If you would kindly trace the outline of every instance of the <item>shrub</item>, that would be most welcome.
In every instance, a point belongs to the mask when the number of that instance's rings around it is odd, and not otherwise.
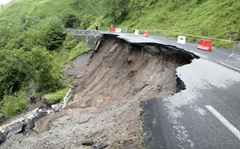
[[[77,45],[77,42],[73,34],[69,33],[68,33],[64,42],[63,43],[64,49],[68,50],[69,51]]]
[[[26,102],[27,104],[26,96],[26,92],[22,91],[18,93],[16,93],[13,95],[8,95],[4,96],[3,100],[0,103],[2,112],[3,112],[6,117],[10,117],[14,116],[18,113],[22,113],[26,108]]]
[[[80,22],[80,21],[77,17],[72,9],[68,8],[69,9],[64,9],[66,10],[62,11],[61,16],[61,18],[64,24],[64,27],[69,28],[75,27],[79,26]]]
[[[80,44],[79,42],[75,48],[72,49],[74,50],[71,50],[70,54],[69,52],[69,59],[71,60],[80,54],[84,53],[85,52],[89,52],[87,51],[91,50],[91,48],[83,42],[80,42]]]
[[[90,27],[91,23],[94,21],[95,21],[96,18],[94,16],[90,15],[86,16],[83,17],[81,25],[83,29],[88,29],[86,28]]]
[[[26,52],[22,50],[16,50],[6,51],[0,54],[0,100],[5,93],[9,95],[14,93],[25,87],[27,82],[32,81],[36,84],[38,84],[42,90],[42,91],[46,93],[55,91],[62,88],[63,86],[60,80],[63,76],[63,72],[61,71],[61,67],[56,63],[55,59],[46,49],[37,47],[30,51]]]
[[[69,90],[69,87],[67,87],[63,89],[56,92],[53,92],[45,95],[45,98],[48,104],[53,105],[51,104],[55,104],[59,102],[64,98],[66,94]]]

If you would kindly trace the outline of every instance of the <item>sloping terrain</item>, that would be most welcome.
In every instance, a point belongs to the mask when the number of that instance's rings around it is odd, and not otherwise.
[[[140,101],[147,100],[156,97],[160,97],[174,94],[180,89],[184,87],[176,76],[176,67],[190,63],[193,57],[183,50],[175,47],[151,44],[135,45],[131,45],[126,42],[111,35],[104,35],[101,43],[97,51],[94,51],[94,55],[86,67],[75,74],[76,79],[75,84],[76,88],[74,89],[75,95],[72,100],[64,110],[59,112],[54,115],[50,115],[36,122],[34,130],[25,135],[21,134],[10,135],[2,147],[35,148],[92,148],[81,145],[83,141],[94,141],[95,146],[108,144],[108,148],[120,149],[121,148],[137,148],[141,145],[140,141],[141,133],[141,123],[140,116],[141,110],[139,105]]]
[[[55,15],[60,15],[60,13],[66,9],[72,9],[78,16],[80,19],[85,13],[96,15],[96,17],[99,13],[99,10],[96,6],[92,11],[91,9],[98,2],[94,0],[90,2],[85,0],[78,1],[78,0],[69,1],[65,0],[61,0],[57,1],[51,0],[11,0],[10,2],[4,5],[3,4],[3,9],[0,9],[0,18],[6,18],[14,22],[14,21],[18,21],[24,18],[25,14],[27,16],[36,16],[40,18],[41,19],[45,20]]]
[[[136,29],[149,30],[152,34],[152,30],[156,29],[174,31],[189,34],[210,37],[236,41],[236,40],[240,40],[239,23],[239,10],[240,12],[239,2],[235,0],[222,0],[218,1],[206,0],[191,0],[193,1],[179,0],[164,1],[150,0],[146,1],[142,0],[104,0],[98,1],[94,0],[90,1],[82,0],[75,0],[71,1],[63,0],[56,1],[52,0],[12,0],[11,2],[3,6],[3,10],[0,9],[0,21],[3,19],[7,19],[9,23],[17,21],[19,22],[12,25],[16,26],[20,24],[29,17],[30,24],[37,20],[30,20],[30,16],[44,20],[48,19],[55,15],[60,17],[62,12],[67,9],[73,11],[80,22],[84,22],[82,25],[74,27],[80,29],[84,26],[91,29],[95,29],[95,25],[102,27],[108,27],[112,24],[116,27],[129,27],[129,31],[133,31]],[[232,43],[219,41],[214,40],[214,45],[232,48]],[[189,40],[194,42],[197,38],[193,38],[189,37]],[[172,34],[172,36],[176,36],[179,34]],[[87,20],[91,20],[89,24]]]

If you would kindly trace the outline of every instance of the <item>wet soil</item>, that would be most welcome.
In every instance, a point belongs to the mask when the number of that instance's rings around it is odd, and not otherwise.
[[[188,53],[175,47],[151,44],[132,45],[114,36],[104,35],[101,43],[97,51],[94,51],[92,59],[90,59],[91,52],[75,59],[75,65],[80,69],[68,72],[75,76],[75,83],[74,96],[65,109],[53,115],[46,116],[35,123],[33,131],[26,134],[15,134],[8,137],[6,142],[0,147],[4,148],[8,147],[17,148],[28,148],[35,149],[44,148],[89,149],[100,144],[105,143],[109,149],[135,149],[141,146],[141,122],[140,113],[141,115],[140,101],[142,101],[158,97],[162,97],[175,94],[179,90],[178,87],[183,85],[178,83],[179,79],[176,75],[176,69],[177,67],[191,62],[192,56]],[[85,146],[81,144],[84,142],[93,142],[93,146]]]

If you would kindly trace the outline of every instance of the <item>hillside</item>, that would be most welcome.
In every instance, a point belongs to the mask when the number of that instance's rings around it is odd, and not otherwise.
[[[0,93],[0,104],[3,108],[7,101],[17,94],[18,97],[33,96],[25,94],[26,90],[33,89],[38,94],[55,92],[63,89],[67,90],[68,83],[62,84],[59,80],[68,79],[63,77],[63,73],[61,69],[63,64],[69,61],[71,57],[77,56],[82,49],[77,48],[86,46],[77,44],[73,36],[62,32],[67,28],[79,29],[95,29],[95,25],[102,27],[108,27],[112,24],[116,27],[129,27],[129,32],[133,32],[135,29],[148,30],[151,35],[154,29],[163,30],[168,30],[168,36],[176,38],[179,34],[175,32],[235,41],[240,40],[239,23],[240,4],[235,0],[221,0],[217,1],[207,0],[194,0],[190,1],[184,0],[147,0],[149,1],[141,0],[73,0],[69,1],[65,0],[13,0],[1,8],[0,13]],[[232,43],[222,41],[214,40],[213,45],[221,47],[232,48]],[[26,101],[24,100],[16,106],[20,106],[17,111],[10,114],[12,116],[18,112],[22,112],[25,107]],[[199,42],[200,38],[187,36],[187,40],[193,42]],[[22,101],[17,98],[13,97],[17,101]],[[46,71],[43,76],[42,70]],[[36,59],[41,56],[43,59]]]
[[[150,30],[150,32],[155,29],[179,32],[187,34],[203,36],[236,41],[236,40],[240,40],[239,29],[239,16],[240,8],[239,3],[235,0],[222,0],[218,1],[206,0],[195,0],[189,1],[175,0],[167,1],[151,0],[147,1],[141,0],[123,0],[119,1],[115,0],[99,0],[101,1],[94,0],[90,2],[86,0],[75,0],[71,1],[61,0],[57,1],[51,0],[30,0],[26,1],[22,0],[12,0],[11,2],[5,5],[3,11],[0,10],[0,19],[7,18],[14,21],[19,20],[24,16],[36,16],[44,21],[54,15],[61,17],[61,13],[65,10],[72,10],[81,23],[69,28],[83,29],[87,28],[91,29],[95,29],[95,25],[102,27],[110,26],[110,24],[114,24],[115,27],[129,27],[131,33],[134,29]],[[219,41],[214,41],[215,45],[230,48],[233,44]],[[188,38],[188,40],[193,42],[198,41],[199,38]],[[175,37],[178,36],[175,34],[169,34]]]
[[[129,7],[129,13],[124,21],[120,21],[121,17],[120,16],[115,26],[124,26],[129,27],[132,32],[135,29],[139,29],[152,30],[156,29],[173,31],[188,34],[209,37],[217,38],[222,39],[230,39],[234,41],[240,40],[239,31],[236,35],[236,30],[239,30],[240,19],[239,17],[240,9],[240,5],[238,1],[230,0],[221,0],[217,1],[207,0],[193,0],[189,1],[175,0],[168,1],[164,0],[163,1],[153,0],[148,1],[140,0],[131,0]],[[232,43],[223,42],[219,41],[214,41],[214,45],[232,48]],[[108,18],[102,21],[106,27],[110,23],[110,19]],[[197,38],[187,38],[191,41],[195,42]],[[176,37],[178,34],[171,34]]]
[[[22,0],[12,0],[12,1],[5,5],[4,4],[3,11],[1,8],[0,12],[1,20],[6,19],[8,19],[14,22],[21,22],[23,18],[27,18],[31,16],[34,16],[42,20],[46,20],[52,17],[52,16],[56,16],[61,17],[61,13],[65,10],[71,10],[78,19],[83,18],[87,15],[91,16],[92,15],[97,17],[97,16],[101,15],[99,12],[99,8],[94,6],[96,2],[97,4],[97,0],[91,1],[90,3],[86,0],[80,0],[82,1],[75,0],[71,1],[61,0],[57,1],[51,0],[43,0],[45,1],[39,0],[26,0],[28,1]]]

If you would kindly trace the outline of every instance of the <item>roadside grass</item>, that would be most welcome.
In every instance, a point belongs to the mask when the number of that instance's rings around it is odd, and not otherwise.
[[[63,46],[62,46],[56,50],[57,52],[55,54],[56,60],[57,58],[57,62],[61,67],[63,64],[70,63],[71,63],[71,59],[72,60],[78,56],[79,55],[85,53],[83,52],[87,52],[92,49],[91,48],[83,42],[79,42],[81,43],[78,43],[75,47],[68,51],[69,50],[65,50]]]
[[[56,92],[50,93],[45,95],[44,97],[46,100],[48,104],[55,104],[61,101],[65,96],[68,91],[69,91],[70,87],[68,87],[70,86],[66,87]]]
[[[72,60],[79,55],[84,53],[85,52],[89,52],[87,51],[91,50],[91,48],[83,42],[81,42],[77,44],[77,46],[72,49],[69,53],[69,60]]]

